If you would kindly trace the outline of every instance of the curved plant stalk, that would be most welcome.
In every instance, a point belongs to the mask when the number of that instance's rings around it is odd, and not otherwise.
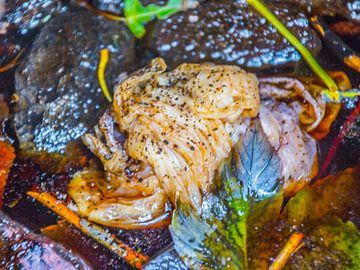
[[[106,232],[100,227],[85,220],[80,218],[77,214],[72,211],[62,202],[53,197],[52,195],[46,192],[41,193],[29,191],[27,194],[54,212],[65,220],[70,224],[74,226],[86,235],[92,238],[96,241],[104,246],[116,254],[121,257],[132,266],[140,270],[144,264],[149,258],[133,250],[128,246],[123,243],[113,235]]]
[[[304,234],[296,232],[290,236],[290,237],[288,241],[278,255],[273,263],[269,268],[269,270],[282,270],[285,265],[289,257],[294,253],[300,248],[304,245],[301,242],[302,238],[303,240]]]
[[[340,91],[336,90],[336,91],[323,90],[321,93],[325,99],[329,99],[331,101],[340,102],[342,99],[347,98],[354,98],[358,96],[360,96],[360,90],[354,89],[353,90],[345,91]]]
[[[271,12],[260,0],[247,0],[248,3],[254,8],[274,26],[279,32],[283,36],[295,47],[305,60],[308,64],[311,69],[324,83],[331,92],[338,90],[338,86],[334,81],[319,64],[308,49],[298,40],[296,36],[292,34],[280,20],[274,15]]]
[[[98,78],[99,84],[106,99],[110,102],[112,101],[112,97],[107,86],[105,76],[106,67],[109,60],[109,49],[107,48],[100,50],[100,57],[97,75],[98,73]]]

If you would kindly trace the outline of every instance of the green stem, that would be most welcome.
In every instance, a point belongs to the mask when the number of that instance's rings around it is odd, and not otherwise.
[[[303,57],[310,67],[313,72],[320,78],[331,92],[338,90],[338,86],[334,81],[319,64],[308,49],[287,29],[285,25],[281,23],[277,17],[271,13],[263,3],[259,0],[247,0],[248,3],[254,8],[274,26],[279,32],[282,35],[296,48]]]
[[[322,93],[322,95],[330,100],[337,102],[340,102],[342,98],[354,98],[359,96],[360,98],[360,92],[359,90],[341,91],[335,91],[323,90]]]

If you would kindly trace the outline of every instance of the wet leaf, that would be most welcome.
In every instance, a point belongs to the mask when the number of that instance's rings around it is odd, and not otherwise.
[[[218,179],[221,184],[219,191],[216,196],[211,197],[203,204],[210,207],[204,207],[200,217],[194,211],[185,205],[180,205],[174,214],[170,230],[175,244],[175,248],[189,268],[196,269],[248,269],[248,255],[247,244],[250,233],[249,228],[261,227],[265,223],[277,216],[280,211],[282,203],[282,196],[279,192],[279,183],[280,161],[267,141],[259,123],[255,121],[245,134],[242,139],[236,146],[232,157],[224,161],[219,170]]]
[[[334,176],[329,176],[317,181],[312,185],[306,187],[299,192],[289,201],[283,214],[289,225],[301,226],[308,225],[308,226],[329,215],[337,216],[345,220],[353,219],[360,224],[359,220],[355,220],[360,216],[360,200],[359,196],[360,192],[359,172],[358,169],[348,169]]]
[[[244,196],[256,198],[260,199],[265,197],[269,197],[276,194],[279,183],[278,181],[281,177],[281,163],[279,158],[275,153],[270,145],[266,136],[262,130],[258,121],[256,121],[247,131],[245,135],[240,140],[235,148],[235,152],[233,160],[236,178],[241,181],[244,188]]]
[[[256,231],[250,230],[251,235],[248,239],[249,261],[249,269],[268,269],[280,251],[285,245],[292,233],[299,232],[305,234],[304,241],[305,245],[297,251],[289,259],[286,264],[285,269],[345,269],[350,266],[351,257],[357,256],[356,250],[348,250],[345,252],[339,250],[349,243],[354,243],[353,245],[359,241],[359,234],[352,233],[347,235],[346,241],[339,238],[333,238],[332,234],[327,232],[331,229],[338,236],[344,228],[345,232],[350,228],[356,226],[360,227],[360,198],[358,195],[360,192],[359,171],[356,169],[348,169],[334,176],[329,176],[319,180],[313,184],[308,186],[295,195],[287,204],[280,215],[271,214],[275,216],[267,222],[262,223],[262,227],[258,227]],[[335,242],[339,243],[340,247],[335,246]],[[255,220],[259,217],[254,217]]]
[[[358,195],[360,192],[359,169],[348,169],[334,176],[325,177],[306,187],[289,200],[282,212],[283,196],[279,189],[280,182],[277,173],[281,169],[277,157],[264,139],[261,128],[255,121],[236,147],[229,159],[224,161],[215,180],[220,183],[217,193],[206,198],[203,204],[203,211],[200,216],[187,206],[180,204],[174,215],[170,229],[175,245],[175,249],[188,267],[194,269],[267,269],[284,246],[295,229],[304,235],[304,245],[289,258],[285,265],[285,269],[359,269],[360,235],[356,225],[360,226],[360,200]]]
[[[340,218],[325,218],[316,226],[307,232],[306,242],[306,246],[298,251],[292,261],[288,263],[285,269],[360,269],[360,235],[358,230],[352,222],[343,222]]]

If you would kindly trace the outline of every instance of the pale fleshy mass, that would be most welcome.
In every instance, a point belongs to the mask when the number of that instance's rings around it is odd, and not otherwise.
[[[260,102],[257,79],[254,75],[234,66],[205,64],[184,64],[166,73],[166,65],[162,59],[158,58],[153,60],[149,66],[132,75],[117,87],[112,107],[101,119],[93,134],[86,134],[82,141],[102,160],[107,180],[98,185],[104,198],[94,207],[87,207],[82,213],[97,222],[109,225],[121,226],[125,220],[115,213],[123,206],[114,207],[115,204],[124,205],[124,199],[129,205],[131,200],[146,200],[142,207],[150,211],[139,212],[139,220],[145,221],[153,218],[165,210],[168,199],[174,207],[178,200],[192,206],[195,210],[200,211],[203,196],[209,193],[214,175],[222,160],[228,156],[234,143],[249,124],[249,119],[258,115]],[[73,199],[78,203],[82,199],[77,196]],[[121,139],[119,134],[127,134],[126,138]],[[152,199],[156,195],[156,202]]]
[[[317,157],[316,140],[307,133],[317,128],[325,113],[325,104],[306,89],[305,85],[296,79],[281,77],[261,78],[259,88],[256,76],[235,66],[206,64],[184,64],[171,71],[166,71],[166,65],[161,58],[156,58],[146,67],[133,74],[117,86],[112,106],[101,118],[93,133],[84,134],[83,140],[92,152],[99,157],[103,164],[105,173],[87,173],[76,176],[69,186],[69,193],[77,205],[79,214],[103,225],[127,228],[145,227],[155,220],[159,221],[171,204],[174,208],[180,202],[190,206],[199,213],[201,213],[203,197],[211,193],[214,176],[222,161],[228,157],[234,145],[247,130],[253,118],[259,117],[267,139],[281,161],[281,174],[285,191],[297,189],[307,183],[317,171]],[[304,109],[303,104],[310,106],[315,118],[304,127],[300,120],[300,116]]]

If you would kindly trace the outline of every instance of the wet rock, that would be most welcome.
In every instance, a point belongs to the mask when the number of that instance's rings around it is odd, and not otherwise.
[[[68,11],[67,0],[60,1],[58,0],[0,0],[0,66],[3,66],[12,61],[19,54],[21,49],[24,48],[29,47],[32,41],[34,36],[42,26],[50,20],[53,16]]]
[[[70,251],[66,249],[61,245],[50,240],[32,233],[26,228],[10,219],[0,211],[0,269],[52,269],[56,270],[64,269],[75,270],[90,269],[90,267],[80,258],[76,256]]]
[[[353,1],[348,1],[348,3],[346,3],[347,11],[345,15],[345,16],[358,23],[360,23],[360,0],[351,0]]]
[[[92,0],[90,1],[89,1],[93,6],[101,10],[102,10],[119,14],[123,14],[124,2],[124,0]],[[142,0],[140,1],[144,4],[142,5],[155,4],[161,5],[166,4],[167,0]]]
[[[360,145],[360,115],[358,115],[354,120],[352,124],[351,124],[347,134],[345,134],[345,140],[348,140],[348,143],[352,143],[356,148],[356,145]],[[358,155],[360,155],[360,151],[359,150]]]
[[[108,104],[99,86],[97,76],[97,68],[99,61],[99,53],[102,48],[109,48],[111,57],[106,70],[106,78],[109,89],[113,88],[117,75],[129,69],[133,62],[134,54],[134,40],[125,25],[100,18],[84,12],[74,12],[60,15],[51,20],[41,31],[34,41],[32,49],[22,63],[18,67],[15,78],[15,85],[19,98],[14,119],[16,132],[22,149],[55,152],[62,151],[68,142],[81,136],[86,130],[94,125]]]
[[[3,140],[7,140],[6,132],[5,131],[6,125],[6,121],[10,118],[10,114],[8,105],[3,95],[1,93],[0,95],[0,140],[5,141]]]
[[[50,193],[58,199],[64,202],[68,203],[70,199],[67,195],[67,186],[71,178],[69,174],[59,173],[53,174],[44,171],[37,165],[29,159],[23,160],[17,159],[10,174],[5,193],[4,210],[10,217],[31,229],[37,232],[42,228],[56,223],[59,217],[50,210],[26,195],[26,191],[33,190]],[[60,238],[63,245],[69,248],[78,254],[83,258],[95,269],[109,270],[122,269],[131,269],[131,267],[122,259],[92,239],[84,235],[72,226],[67,226],[64,234]],[[111,228],[110,232],[114,234],[122,241],[127,244],[133,249],[151,257],[170,244],[172,240],[169,232],[167,228],[163,228],[142,230],[131,230],[127,231]],[[51,238],[57,241],[57,239]]]
[[[105,11],[111,12],[119,14],[123,14],[124,2],[124,0],[91,0],[90,3],[95,7],[98,9]]]
[[[61,239],[65,240],[65,243],[75,250],[93,266],[93,269],[112,270],[119,270],[132,269],[124,260],[96,242],[96,241],[82,234],[72,226],[67,226],[63,232]],[[134,230],[129,231],[113,230],[112,231],[120,240],[129,245],[132,249],[142,253],[151,257],[156,253],[163,249],[172,240],[167,229],[149,229],[140,231]]]
[[[5,13],[6,9],[5,6],[5,0],[0,0],[0,20],[2,18]]]
[[[14,35],[8,34],[10,35],[1,35],[1,32],[0,35],[0,67],[4,66],[9,63],[13,59],[17,56],[16,55],[20,53],[23,42],[22,42]]]
[[[360,22],[360,0],[290,0],[290,2],[299,6],[306,12],[312,14],[317,14],[329,16],[341,16],[348,19]],[[284,0],[272,0],[275,2],[284,2]]]
[[[300,55],[288,42],[253,9],[243,2],[219,1],[207,1],[195,9],[176,14],[165,20],[156,22],[153,31],[148,31],[148,48],[156,55],[162,56],[172,68],[183,62],[204,62],[208,61],[218,63],[236,64],[248,68],[255,69],[273,67],[284,65],[292,65],[301,59]],[[279,18],[313,53],[317,53],[321,47],[320,41],[316,34],[309,26],[309,22],[305,15],[293,5],[282,3],[272,4],[268,2],[268,6]]]
[[[5,0],[5,6],[6,12],[4,16],[4,21],[10,24],[16,25],[19,29],[20,33],[24,35],[37,28],[50,20],[53,15],[61,13],[66,10],[65,1],[51,0]]]
[[[163,249],[172,243],[172,239],[169,231],[167,227],[162,228],[149,229],[137,230],[128,230],[110,229],[114,234],[126,244],[133,248],[132,249],[141,251],[141,253],[150,257],[154,256]]]
[[[144,270],[165,270],[169,269],[176,270],[186,270],[188,269],[185,264],[181,261],[181,259],[178,254],[173,247],[164,250],[157,256],[150,261],[144,268]]]
[[[68,245],[74,250],[78,251],[80,255],[88,261],[91,265],[92,269],[111,270],[130,270],[132,269],[124,260],[101,245],[91,238],[86,236],[72,226],[67,226],[61,236],[63,241]]]

